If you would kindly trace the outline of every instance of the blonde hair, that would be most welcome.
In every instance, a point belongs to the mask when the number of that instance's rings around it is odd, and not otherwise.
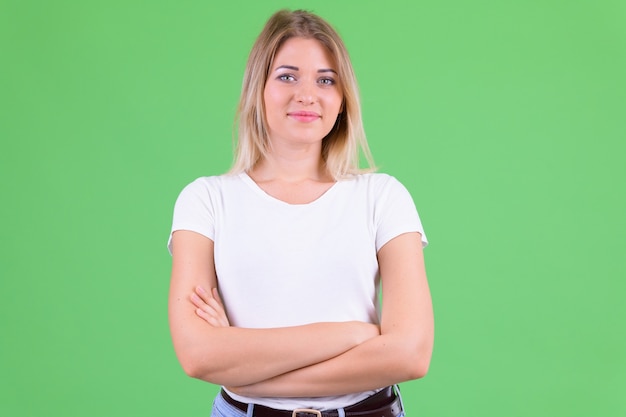
[[[229,173],[237,173],[251,170],[257,162],[268,154],[268,129],[265,115],[264,94],[265,84],[277,52],[287,39],[295,37],[315,39],[327,48],[336,63],[343,96],[343,109],[331,131],[322,141],[322,158],[330,175],[336,179],[359,173],[373,171],[374,164],[366,139],[363,127],[357,81],[346,47],[337,33],[325,20],[311,13],[301,10],[292,11],[282,10],[274,14],[268,21],[252,47],[245,70],[240,100],[235,123],[238,127],[234,163]],[[362,155],[368,165],[368,169],[360,169],[359,162]]]

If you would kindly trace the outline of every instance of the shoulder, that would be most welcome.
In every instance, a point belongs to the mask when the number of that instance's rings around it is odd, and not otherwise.
[[[217,176],[205,176],[195,179],[184,187],[177,197],[175,205],[176,209],[191,208],[203,208],[216,207],[218,201],[222,200],[225,195],[238,193],[237,188],[234,184],[241,180],[238,175],[221,175]]]
[[[187,194],[193,194],[199,196],[209,196],[215,193],[219,193],[230,188],[236,183],[241,181],[239,175],[223,174],[225,175],[211,176],[203,176],[196,179],[184,187],[180,195]]]
[[[416,210],[413,198],[409,191],[398,179],[391,175],[384,173],[368,173],[354,176],[352,179],[354,190],[354,194],[358,194],[364,196],[369,204],[374,208],[376,213],[380,214],[389,210],[393,211],[402,210],[409,212],[415,212]]]
[[[390,192],[400,192],[402,193],[407,192],[406,187],[398,180],[394,176],[384,173],[367,173],[363,174],[360,174],[349,177],[344,180],[353,187],[366,189],[375,195],[384,194]]]
[[[423,247],[428,243],[413,199],[407,188],[397,179],[391,175],[383,173],[361,175],[358,180],[368,184],[368,199],[371,203],[373,210],[373,218],[376,230],[376,245],[377,251],[389,241],[395,237],[408,232],[420,232]]]

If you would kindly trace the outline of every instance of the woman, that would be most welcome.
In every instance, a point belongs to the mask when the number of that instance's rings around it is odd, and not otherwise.
[[[345,46],[333,28],[318,16],[302,11],[280,11],[271,17],[253,47],[246,68],[239,110],[238,145],[233,169],[226,175],[200,178],[188,185],[177,200],[169,246],[173,259],[169,306],[171,332],[177,356],[187,374],[224,387],[214,403],[213,416],[286,416],[310,414],[334,416],[397,416],[403,414],[400,397],[390,386],[426,375],[433,346],[433,322],[431,301],[421,251],[427,243],[412,198],[399,182],[389,175],[366,173],[357,166],[360,152],[371,162],[363,130],[355,76]],[[384,288],[382,307],[377,300],[379,283]]]

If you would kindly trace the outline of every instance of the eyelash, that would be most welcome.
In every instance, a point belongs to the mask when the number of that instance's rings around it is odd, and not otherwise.
[[[336,82],[333,78],[329,77],[323,77],[318,80],[319,83],[325,86],[329,86],[337,84],[336,83]],[[289,74],[281,74],[276,78],[280,81],[284,81],[288,82],[295,81],[296,79],[293,75]]]

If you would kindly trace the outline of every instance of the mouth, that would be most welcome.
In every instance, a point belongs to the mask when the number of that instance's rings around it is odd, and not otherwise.
[[[297,111],[295,112],[291,112],[287,113],[287,116],[292,118],[301,122],[311,122],[320,119],[321,117],[318,113],[305,111]]]

